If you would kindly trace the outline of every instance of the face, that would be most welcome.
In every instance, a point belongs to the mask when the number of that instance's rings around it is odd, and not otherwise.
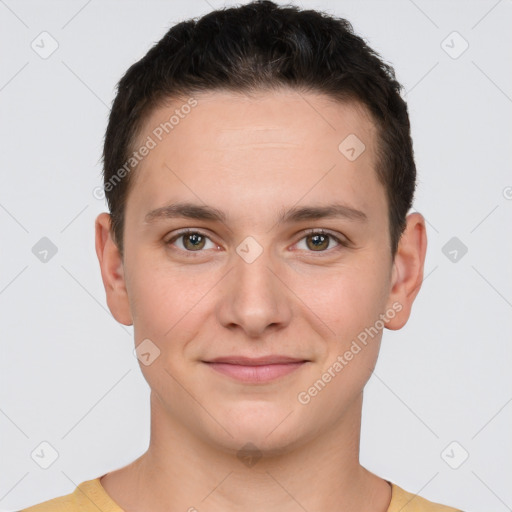
[[[375,173],[376,130],[366,110],[354,103],[338,103],[320,95],[284,91],[261,93],[252,97],[224,92],[196,95],[194,108],[180,109],[185,102],[174,101],[152,113],[139,140],[156,142],[137,167],[125,210],[124,261],[120,260],[113,243],[97,232],[103,252],[102,270],[110,309],[120,322],[134,325],[135,345],[145,343],[140,367],[152,391],[153,413],[226,450],[237,450],[248,442],[269,451],[300,445],[322,432],[337,427],[371,375],[377,359],[383,326],[397,328],[404,324],[417,289],[424,248],[419,241],[402,260],[391,261],[386,195]],[[168,134],[157,130],[177,110],[184,113]],[[240,358],[266,358],[273,364],[256,364]]]

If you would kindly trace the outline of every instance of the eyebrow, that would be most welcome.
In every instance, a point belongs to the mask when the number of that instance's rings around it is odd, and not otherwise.
[[[364,212],[340,203],[333,203],[333,204],[314,206],[294,207],[286,211],[282,211],[278,219],[277,224],[288,224],[305,220],[317,220],[327,218],[344,218],[350,220],[362,222],[366,222],[368,218]],[[216,221],[224,223],[227,219],[226,213],[214,207],[186,202],[178,202],[152,210],[145,215],[145,223],[152,223],[158,220],[176,218],[186,218],[198,220],[203,220]]]

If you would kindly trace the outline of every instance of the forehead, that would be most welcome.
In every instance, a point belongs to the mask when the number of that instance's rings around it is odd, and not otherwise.
[[[355,208],[385,208],[384,190],[378,181],[375,170],[376,128],[366,109],[356,102],[337,102],[324,95],[285,90],[248,95],[224,91],[209,92],[170,101],[151,112],[144,125],[138,144],[151,140],[153,147],[137,166],[129,192],[137,208],[157,207],[186,194],[188,199],[203,200],[220,208],[228,199],[231,206],[242,208],[249,197],[264,209],[273,205],[279,207],[296,202],[307,195],[307,199],[326,202],[328,196],[344,199]]]

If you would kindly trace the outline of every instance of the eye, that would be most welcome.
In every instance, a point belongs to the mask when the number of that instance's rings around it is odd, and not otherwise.
[[[218,246],[212,242],[208,236],[200,231],[188,229],[176,234],[165,243],[168,245],[173,245],[175,241],[181,240],[181,248],[178,244],[178,248],[186,252],[200,252],[204,249],[215,248]],[[210,247],[204,247],[207,245],[207,241],[209,241],[211,245]]]
[[[190,253],[197,252],[201,252],[205,249],[214,249],[218,247],[206,234],[200,231],[191,229],[187,229],[179,232],[166,241],[166,245],[173,246],[176,242],[181,241],[176,247],[181,251]],[[297,244],[305,240],[305,248],[300,248],[309,252],[327,252],[348,246],[348,242],[323,229],[313,229],[308,231],[304,237]],[[333,248],[332,242],[333,241],[338,245]],[[208,243],[211,243],[209,248]]]
[[[308,231],[306,235],[301,240],[306,240],[305,244],[306,248],[309,252],[328,252],[332,249],[331,245],[331,241],[335,241],[338,248],[349,246],[347,242],[334,235],[333,234],[322,229]],[[333,250],[337,249],[335,247]]]

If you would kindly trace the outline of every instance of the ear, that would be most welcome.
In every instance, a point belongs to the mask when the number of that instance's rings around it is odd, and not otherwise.
[[[391,330],[397,330],[403,327],[409,319],[413,303],[422,285],[427,242],[425,219],[420,213],[415,212],[407,216],[405,229],[400,240],[393,264],[391,282],[391,289],[387,306],[397,312],[393,318],[386,321],[385,326]]]
[[[107,213],[103,212],[96,218],[95,225],[95,247],[101,270],[101,275],[106,293],[107,303],[112,314],[117,321],[125,325],[132,325],[133,323],[129,305],[128,295],[125,280],[123,263],[120,252],[111,235],[111,216]]]

